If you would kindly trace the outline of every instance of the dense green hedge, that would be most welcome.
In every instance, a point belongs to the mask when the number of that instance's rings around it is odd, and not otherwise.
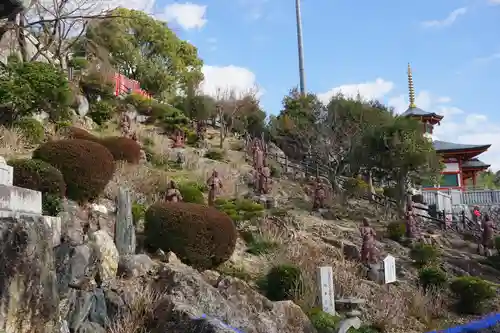
[[[208,269],[216,267],[230,258],[234,250],[237,237],[235,225],[228,215],[211,207],[192,203],[178,202],[158,202],[147,209],[145,216],[145,226],[146,244],[153,249],[159,248],[165,251],[172,251],[184,262],[199,269]]]
[[[105,147],[100,144],[86,140],[68,139],[66,140],[54,141],[45,143],[33,152],[33,158],[45,161],[61,171],[67,187],[66,192],[67,197],[78,202],[82,203],[94,200],[100,195],[112,177],[115,169],[113,157],[109,151]]]

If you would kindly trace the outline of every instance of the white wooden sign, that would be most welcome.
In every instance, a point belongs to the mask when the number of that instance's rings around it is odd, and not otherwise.
[[[396,268],[395,257],[389,254],[383,259],[384,275],[384,282],[385,284],[389,284],[397,281],[396,272]]]
[[[328,266],[323,267],[318,267],[318,278],[319,288],[321,295],[322,309],[323,311],[332,315],[336,315],[335,308],[335,291],[333,277],[333,272],[332,267]]]

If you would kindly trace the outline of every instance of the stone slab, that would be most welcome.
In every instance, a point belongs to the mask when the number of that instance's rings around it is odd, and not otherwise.
[[[4,185],[11,186],[13,185],[13,167],[10,166],[2,163],[0,163],[0,185]]]
[[[11,186],[0,184],[0,210],[12,211],[14,212],[35,214],[42,215],[42,197],[41,192],[19,187]]]

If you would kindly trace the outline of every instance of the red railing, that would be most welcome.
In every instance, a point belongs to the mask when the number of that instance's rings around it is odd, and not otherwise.
[[[127,94],[134,93],[139,94],[148,98],[152,98],[152,96],[145,91],[140,88],[140,82],[130,79],[122,74],[115,73],[114,77],[115,85],[115,96],[119,96],[123,94]]]

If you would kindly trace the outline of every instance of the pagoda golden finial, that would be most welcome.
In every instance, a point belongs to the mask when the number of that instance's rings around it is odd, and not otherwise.
[[[409,103],[410,101],[409,107],[412,108],[416,108],[415,99],[415,93],[412,75],[412,72],[410,63],[408,63],[408,72],[407,70],[408,78],[409,98]]]

